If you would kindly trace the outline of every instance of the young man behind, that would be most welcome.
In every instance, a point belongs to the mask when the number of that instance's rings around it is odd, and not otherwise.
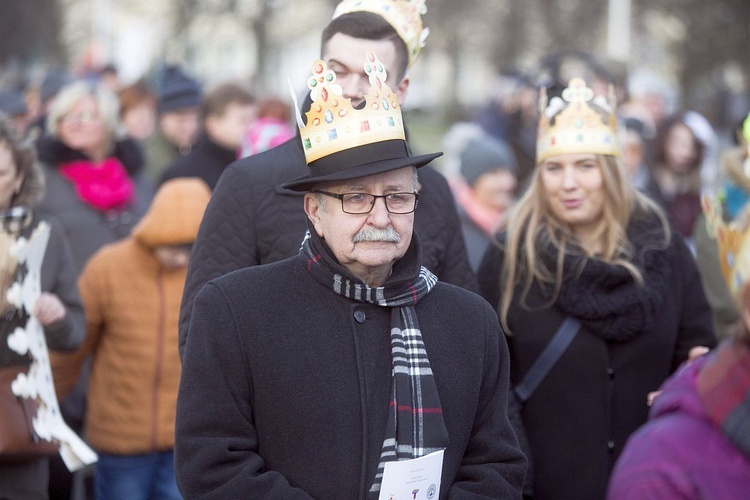
[[[297,254],[307,229],[307,220],[302,209],[303,194],[281,187],[283,183],[306,173],[307,168],[300,138],[296,138],[263,153],[240,160],[227,168],[216,188],[200,229],[188,274],[180,315],[180,353],[184,351],[193,303],[197,294],[207,281],[240,268],[275,262]],[[322,36],[322,60],[335,72],[344,97],[350,99],[354,108],[362,103],[370,83],[362,68],[362,59],[366,50],[375,51],[388,73],[388,84],[396,94],[399,103],[403,103],[409,86],[408,68],[421,51],[427,32],[422,26],[421,15],[424,3],[402,0],[346,0],[340,4]],[[469,266],[458,217],[447,182],[443,176],[429,166],[420,171],[421,192],[415,226],[421,238],[424,264],[442,280],[471,290],[478,290],[476,278]]]

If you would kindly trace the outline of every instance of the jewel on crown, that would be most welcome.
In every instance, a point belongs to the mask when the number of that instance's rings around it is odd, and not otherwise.
[[[562,93],[562,98],[555,97],[547,103],[546,89],[542,88],[540,95],[540,115],[537,140],[537,164],[555,155],[574,153],[586,153],[621,156],[618,140],[617,121],[615,112],[616,104],[613,88],[610,86],[608,101],[595,95],[582,78],[572,78]],[[600,110],[594,109],[588,102],[593,102]]]
[[[336,74],[328,68],[323,60],[319,60],[312,64],[312,74],[308,81],[312,103],[310,110],[306,113],[307,125],[300,127],[301,137],[306,159],[308,164],[333,153],[359,146],[392,139],[405,140],[402,116],[396,93],[385,83],[387,74],[385,68],[372,51],[367,51],[364,69],[369,78],[370,88],[365,97],[365,106],[361,109],[354,109],[351,104],[351,99],[343,97],[342,88],[336,82]]]
[[[370,12],[381,16],[392,26],[407,47],[409,59],[408,66],[412,65],[419,55],[426,44],[430,29],[423,27],[422,16],[428,11],[424,0],[344,0],[336,8],[333,15],[333,19],[345,14],[353,12]]]

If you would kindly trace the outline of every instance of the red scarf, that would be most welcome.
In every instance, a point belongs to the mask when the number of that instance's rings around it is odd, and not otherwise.
[[[86,203],[99,210],[121,209],[132,201],[134,193],[133,184],[121,162],[115,158],[107,158],[100,165],[87,160],[79,160],[65,163],[60,166],[61,174],[73,183],[79,198]]]

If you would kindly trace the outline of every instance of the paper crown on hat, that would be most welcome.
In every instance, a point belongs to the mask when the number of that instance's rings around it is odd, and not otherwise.
[[[348,13],[357,12],[370,12],[381,16],[392,26],[407,47],[408,53],[408,67],[412,65],[419,55],[424,47],[429,33],[429,28],[423,27],[422,17],[426,12],[425,0],[344,0],[336,8],[333,15],[333,19]]]
[[[704,195],[702,199],[702,206],[706,221],[707,234],[716,240],[718,251],[721,272],[728,287],[734,297],[741,288],[743,283],[750,278],[750,209],[746,208],[733,222],[725,222],[722,216],[722,208],[721,203],[717,198]]]
[[[369,78],[370,88],[365,96],[365,105],[360,109],[354,109],[349,98],[343,97],[340,85],[336,84],[336,76],[321,59],[312,64],[312,74],[308,81],[312,103],[307,115],[307,124],[303,125],[299,119],[301,140],[306,161],[310,169],[310,175],[284,183],[285,188],[302,191],[319,182],[357,178],[409,166],[421,167],[443,153],[413,156],[406,140],[401,109],[395,92],[387,85],[385,68],[372,51],[366,51],[364,69]]]
[[[599,97],[595,99],[592,89],[588,88],[584,80],[580,78],[574,78],[569,81],[569,85],[562,93],[562,98],[555,97],[547,103],[546,88],[541,89],[539,105],[540,113],[537,140],[537,164],[555,155],[574,153],[585,153],[620,156],[621,154],[618,142],[617,121],[615,112],[616,104],[613,88],[610,86],[608,102]],[[591,106],[589,102],[596,104],[600,111]]]
[[[312,75],[308,80],[308,86],[312,100],[311,108],[307,113],[307,126],[300,127],[305,156],[308,164],[334,152],[360,145],[391,139],[405,139],[404,129],[400,106],[396,94],[385,82],[387,74],[383,65],[372,51],[366,53],[365,71],[369,78],[370,88],[365,97],[365,107],[359,111],[354,109],[349,98],[344,98],[342,89],[336,82],[336,74],[320,59],[312,65]]]

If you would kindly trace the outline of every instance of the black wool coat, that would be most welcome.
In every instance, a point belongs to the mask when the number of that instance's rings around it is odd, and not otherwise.
[[[307,218],[303,206],[303,194],[281,188],[284,182],[309,174],[299,136],[295,137],[275,148],[237,161],[227,167],[215,189],[205,214],[195,243],[186,281],[180,316],[180,353],[183,354],[192,307],[196,295],[207,281],[232,271],[246,267],[275,262],[297,254],[307,228]],[[457,214],[450,189],[444,177],[429,165],[418,170],[422,188],[415,216],[415,230],[422,242],[423,264],[441,280],[474,291],[478,290],[477,280],[469,264]]]
[[[209,282],[198,295],[190,325],[190,339],[185,350],[176,421],[175,469],[179,487],[186,498],[341,499],[364,499],[373,482],[383,442],[391,388],[390,308],[358,303],[337,294],[313,278],[300,255],[277,263],[243,269]],[[507,347],[499,329],[496,314],[479,296],[454,286],[440,282],[414,307],[434,374],[450,442],[445,453],[440,498],[518,498],[527,465],[506,414],[509,368]]]
[[[584,325],[563,354],[522,408],[522,418],[531,450],[534,484],[534,499],[604,499],[610,471],[630,435],[648,419],[647,394],[656,390],[687,356],[693,346],[715,346],[710,312],[694,259],[681,237],[674,233],[669,251],[672,256],[667,292],[657,310],[656,321],[649,330],[640,332],[633,338],[621,342],[607,341]],[[565,314],[555,306],[530,310],[519,303],[518,287],[507,317],[511,334],[508,338],[511,361],[511,383],[518,385],[565,318]],[[498,306],[501,295],[499,279],[503,252],[493,244],[486,253],[478,274],[483,296],[494,306]],[[545,301],[538,286],[534,284],[527,300],[528,304],[541,304]]]

